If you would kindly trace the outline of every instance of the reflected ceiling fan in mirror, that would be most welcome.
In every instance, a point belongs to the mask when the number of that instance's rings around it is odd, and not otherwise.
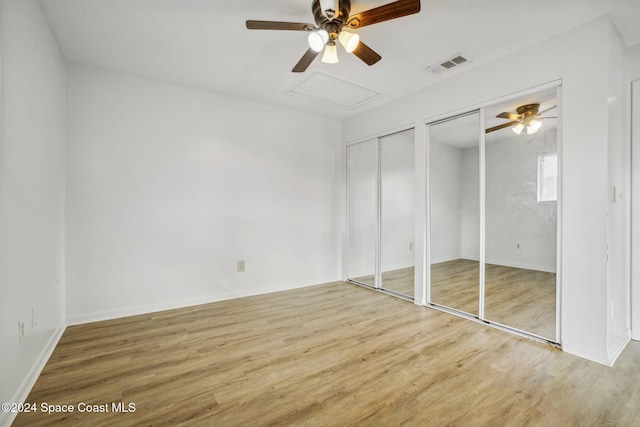
[[[351,16],[351,0],[338,0],[338,12],[328,8],[323,14],[320,0],[313,0],[312,8],[315,24],[272,21],[246,20],[246,27],[251,30],[275,30],[304,31],[309,33],[308,38],[309,48],[292,70],[294,72],[304,72],[317,56],[324,50],[322,61],[326,63],[338,63],[336,41],[340,43],[348,53],[352,53],[368,65],[371,66],[380,60],[381,56],[361,41],[358,34],[344,29],[356,29],[420,12],[420,0],[400,0],[352,15]]]
[[[540,117],[545,113],[557,107],[557,105],[554,105],[544,110],[539,112],[540,103],[533,103],[520,106],[516,109],[516,113],[504,112],[500,113],[495,117],[512,120],[510,122],[506,123],[486,129],[484,133],[488,133],[513,126],[512,131],[517,134],[521,134],[526,128],[527,134],[533,134],[537,132],[543,124],[540,120],[553,118],[557,117]]]

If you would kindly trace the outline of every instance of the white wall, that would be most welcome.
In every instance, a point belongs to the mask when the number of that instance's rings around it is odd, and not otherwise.
[[[57,45],[37,1],[33,0],[3,0],[0,4],[0,22],[2,45],[2,110],[4,127],[0,151],[0,274],[0,402],[21,402],[26,396],[64,328],[64,209],[65,95],[65,66]],[[0,412],[0,425],[8,424],[14,414]],[[23,342],[18,341],[18,321],[25,323]],[[36,314],[36,326],[32,322],[32,309]]]
[[[384,272],[413,266],[414,262],[413,247],[414,231],[414,183],[415,179],[414,162],[414,131],[412,129],[407,131],[387,136],[380,139],[381,149],[381,271]]]
[[[431,190],[430,216],[431,220],[431,243],[430,247],[432,264],[461,258],[462,226],[462,200],[463,150],[432,141],[430,148],[431,178],[430,184]]]
[[[479,159],[478,155],[480,139],[480,116],[477,112],[453,118],[447,117],[444,121],[428,124],[429,142],[429,153],[428,158],[430,173],[428,177],[430,189],[428,202],[430,227],[430,262],[433,264],[462,258],[466,259],[479,260]]]
[[[462,178],[461,187],[462,191],[461,204],[461,257],[464,259],[479,260],[480,256],[479,252],[480,246],[480,188],[479,151],[478,147],[473,147],[462,150]]]
[[[489,102],[500,97],[560,79],[563,84],[561,115],[562,119],[563,179],[561,191],[563,195],[561,227],[562,255],[562,341],[564,350],[604,363],[612,363],[609,350],[607,296],[608,283],[606,258],[607,254],[608,166],[608,119],[610,23],[606,17],[451,78],[396,101],[343,121],[343,142],[353,141],[413,123],[419,126],[426,119],[433,119]],[[425,140],[423,130],[416,133],[416,183],[426,178]],[[418,185],[416,206],[426,205],[425,194]],[[417,280],[416,303],[422,301],[422,282]],[[423,230],[417,229],[416,238],[424,238]],[[416,210],[416,218],[423,218],[421,211]],[[415,246],[422,248],[427,244],[423,241]],[[422,259],[422,253],[416,252],[416,259]]]
[[[67,311],[70,324],[315,284],[338,279],[336,152],[340,148],[340,122],[261,104],[72,64],[68,68],[67,227]],[[246,272],[236,273],[236,260],[246,260]]]
[[[557,229],[557,203],[537,203],[538,155],[542,153],[557,153],[556,128],[543,129],[533,135],[515,135],[508,139],[495,141],[491,134],[487,135],[485,153],[486,174],[485,187],[485,253],[487,263],[556,273]]]

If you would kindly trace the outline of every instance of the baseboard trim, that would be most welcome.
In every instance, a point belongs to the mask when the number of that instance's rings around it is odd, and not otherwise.
[[[358,272],[350,274],[347,274],[346,280],[348,280],[351,278],[359,278],[368,276],[372,276],[376,273],[373,271],[368,271],[364,272]]]
[[[577,346],[573,346],[563,343],[563,351],[610,367],[614,366],[615,362],[631,339],[629,330],[625,334],[618,337],[611,347],[613,351],[597,352]]]
[[[409,263],[397,264],[385,266],[383,268],[382,273],[389,272],[402,269],[414,267],[414,262]],[[353,278],[357,278],[362,277],[371,276],[375,274],[375,270],[368,270],[364,271],[361,271],[353,273],[349,273],[346,278],[346,280]]]
[[[414,267],[414,264],[415,263],[412,262],[408,263],[398,264],[387,266],[386,265],[382,271],[382,273],[409,268]]]
[[[547,266],[531,264],[515,262],[508,261],[496,259],[487,259],[486,262],[488,264],[498,265],[503,266],[524,269],[544,272],[555,273],[555,266],[549,267]]]
[[[462,258],[461,256],[457,255],[452,255],[454,256],[434,257],[431,260],[431,264],[436,264],[445,262],[454,261]]]
[[[67,325],[72,326],[103,321],[163,311],[188,307],[216,302],[237,298],[238,296],[234,294],[218,295],[208,297],[163,303],[127,307],[118,309],[90,312],[72,315],[67,318]]]
[[[539,265],[523,263],[516,262],[512,262],[507,260],[493,259],[487,259],[484,261],[488,264],[496,265],[515,268],[530,270],[546,272],[555,273],[555,266],[550,267]],[[462,259],[475,261],[479,261],[479,258],[476,256],[467,256],[463,255],[458,259]]]
[[[189,299],[144,305],[133,306],[117,309],[83,313],[72,315],[67,317],[67,325],[70,326],[90,323],[121,318],[138,315],[182,308],[211,303],[263,294],[296,289],[305,287],[334,282],[340,279],[332,278],[318,281],[289,284],[229,293],[212,295],[200,298]]]
[[[631,335],[628,329],[625,334],[621,336],[619,336],[613,346],[613,351],[609,352],[610,356],[609,357],[609,366],[614,366],[615,362],[631,340]]]
[[[574,346],[563,341],[562,346],[562,350],[567,353],[607,366],[611,367],[608,355],[604,352],[594,351],[590,349],[586,349],[580,346]]]
[[[61,325],[53,333],[40,353],[29,371],[9,402],[21,403],[25,402],[29,394],[62,336],[66,328],[66,325]],[[9,426],[14,420],[18,413],[10,412],[0,412],[0,426]]]

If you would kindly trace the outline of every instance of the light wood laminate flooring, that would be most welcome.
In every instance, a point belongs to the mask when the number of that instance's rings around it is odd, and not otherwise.
[[[485,275],[485,319],[544,337],[552,340],[556,340],[556,274],[547,272],[490,264],[486,264]],[[471,260],[459,259],[432,265],[431,275],[432,279],[431,298],[432,302],[463,311],[478,316],[479,306],[479,262]]]
[[[556,340],[556,274],[552,273],[490,264],[486,264],[485,277],[485,319],[531,333],[552,340]],[[431,301],[440,305],[456,309],[477,316],[479,311],[479,263],[472,260],[459,259],[431,265]],[[414,296],[414,267],[383,272],[383,288],[410,296]],[[366,283],[373,283],[373,276],[366,276],[356,280]]]
[[[251,426],[309,425],[314,426],[400,426],[524,426],[635,426],[640,418],[640,342],[629,343],[613,369],[585,360],[532,340],[525,339],[473,322],[343,282],[328,284],[67,328],[29,396],[27,402],[58,404],[101,404],[113,402],[135,403],[135,413],[19,414],[14,426],[137,426],[158,425]]]

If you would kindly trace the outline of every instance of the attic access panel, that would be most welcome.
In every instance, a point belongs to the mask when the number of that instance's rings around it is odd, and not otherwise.
[[[308,99],[313,101],[336,106],[346,109],[353,109],[380,96],[381,95],[377,92],[336,77],[316,71],[290,91],[290,94]]]

